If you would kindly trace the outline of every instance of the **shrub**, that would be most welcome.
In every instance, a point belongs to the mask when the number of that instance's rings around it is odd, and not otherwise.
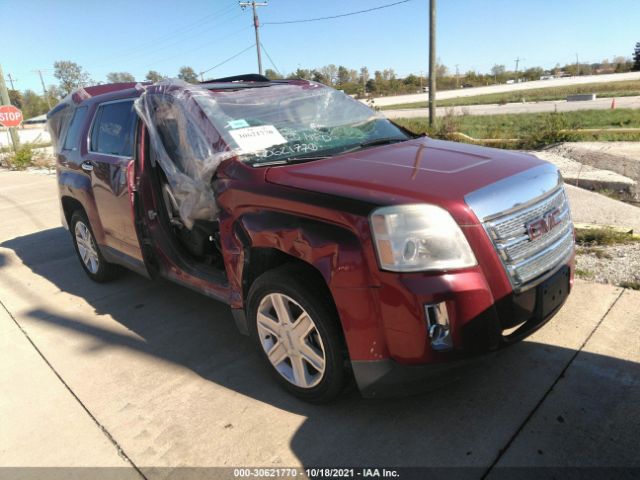
[[[527,136],[524,140],[524,144],[529,148],[540,148],[551,144],[564,142],[570,140],[570,135],[563,131],[571,128],[567,117],[561,113],[553,112],[548,114],[543,118],[542,125],[538,128],[534,128]]]
[[[455,134],[460,130],[461,124],[461,117],[455,115],[453,108],[448,108],[444,116],[436,119],[435,126],[429,129],[427,134],[433,138],[448,140],[456,140]]]
[[[17,152],[10,156],[8,160],[9,165],[12,169],[19,170],[23,170],[32,165],[33,157],[33,151],[31,145],[24,145],[19,148]]]

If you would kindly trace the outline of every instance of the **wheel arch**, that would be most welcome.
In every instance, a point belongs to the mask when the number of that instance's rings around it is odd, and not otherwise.
[[[361,287],[367,285],[366,264],[361,245],[355,234],[343,227],[313,219],[285,213],[263,211],[245,214],[234,222],[231,236],[233,245],[228,244],[226,259],[228,266],[230,283],[235,293],[230,304],[238,327],[243,334],[247,332],[245,311],[247,295],[254,281],[263,273],[286,264],[291,264],[305,270],[322,288],[328,296],[344,331],[344,326],[332,292],[334,288],[347,287]]]

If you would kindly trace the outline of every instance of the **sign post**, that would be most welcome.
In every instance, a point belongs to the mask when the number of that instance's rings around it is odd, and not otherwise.
[[[22,121],[22,112],[15,107],[11,105],[5,82],[2,66],[0,64],[0,98],[2,106],[0,106],[0,118],[6,118],[6,122],[0,119],[0,124],[9,128],[9,131],[13,145],[14,151],[18,151],[20,144],[18,135],[14,127],[19,126]]]

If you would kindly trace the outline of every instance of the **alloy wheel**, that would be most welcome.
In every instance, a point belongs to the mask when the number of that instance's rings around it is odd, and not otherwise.
[[[89,272],[93,274],[97,274],[99,267],[99,259],[96,245],[89,229],[82,221],[77,221],[75,225],[75,239],[78,247],[78,251],[82,261]]]
[[[278,293],[267,294],[261,301],[257,313],[257,329],[261,345],[271,363],[278,373],[295,386],[302,388],[311,388],[315,386],[322,380],[325,371],[326,357],[324,346],[316,325],[310,315],[296,302],[288,296]]]

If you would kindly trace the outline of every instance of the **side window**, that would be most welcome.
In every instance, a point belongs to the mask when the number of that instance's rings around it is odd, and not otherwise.
[[[121,102],[110,103],[100,106],[97,111],[91,134],[91,151],[99,153],[129,157],[133,156],[133,146],[136,122],[136,114],[133,105],[133,101],[125,101]]]
[[[84,106],[76,109],[73,118],[67,131],[66,138],[64,143],[63,150],[77,151],[79,147],[80,136],[86,116],[88,108]]]

